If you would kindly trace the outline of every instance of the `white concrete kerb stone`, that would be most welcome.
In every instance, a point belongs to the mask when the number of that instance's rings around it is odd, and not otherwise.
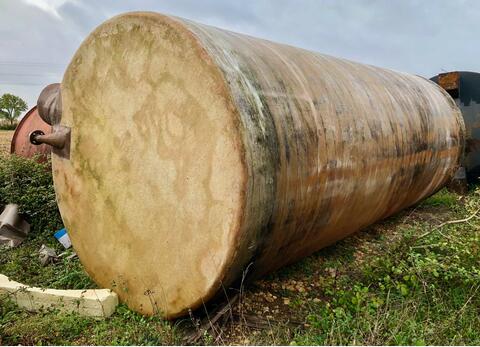
[[[76,312],[81,315],[97,317],[108,317],[114,312],[118,302],[118,296],[110,290],[106,289],[70,290],[44,289],[36,287],[30,287],[20,283],[10,280],[7,276],[0,274],[0,298],[7,297],[14,302],[20,307],[30,311],[37,311],[50,308],[58,309],[63,312]]]

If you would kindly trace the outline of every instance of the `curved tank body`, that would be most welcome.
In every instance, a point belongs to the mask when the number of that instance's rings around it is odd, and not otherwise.
[[[463,149],[464,125],[458,109],[451,97],[434,83],[421,77],[360,64],[155,13],[130,13],[113,18],[100,26],[85,40],[72,59],[61,84],[62,115],[60,123],[53,126],[71,130],[69,155],[52,155],[55,186],[60,210],[74,247],[89,274],[99,285],[114,289],[130,307],[145,314],[159,313],[169,318],[178,317],[197,307],[243,276],[254,278],[293,262],[354,232],[418,202],[443,187],[456,170]]]
[[[51,127],[41,119],[35,106],[27,112],[18,125],[12,138],[11,145],[11,153],[20,156],[28,158],[38,155],[40,161],[44,161],[47,155],[51,153],[51,147],[45,144],[39,145],[37,146],[30,143],[29,138],[30,133],[36,130],[40,130],[47,134],[51,132]]]
[[[478,180],[480,176],[480,73],[465,71],[455,71],[440,74],[431,78],[433,81],[437,83],[451,95],[460,109],[464,120],[466,131],[466,145],[465,154],[462,160],[462,164],[465,168],[468,181],[472,182]]]

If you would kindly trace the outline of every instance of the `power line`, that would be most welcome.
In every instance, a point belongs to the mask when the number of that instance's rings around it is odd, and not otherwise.
[[[68,65],[54,62],[36,61],[0,61],[0,85],[21,86],[44,86],[50,82],[60,80],[62,79],[62,74]]]
[[[0,86],[4,85],[8,85],[25,86],[44,86],[47,84],[44,82],[24,82],[10,81],[4,82],[6,81],[0,81]]]
[[[34,76],[40,73],[49,74],[53,74],[62,72],[66,69],[66,65],[51,63],[15,62],[0,62],[0,75],[27,75]]]
[[[51,72],[34,73],[16,72],[1,72],[0,70],[0,77],[3,76],[22,76],[33,77],[37,76],[44,77],[50,75],[50,76],[55,75],[57,75],[57,73]]]
[[[30,61],[0,61],[0,65],[5,65],[10,66],[14,65],[23,66],[51,66],[64,67],[68,64],[66,62],[65,64],[59,63],[50,62]]]

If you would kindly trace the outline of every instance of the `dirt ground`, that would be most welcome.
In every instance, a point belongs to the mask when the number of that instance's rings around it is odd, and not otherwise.
[[[0,130],[0,154],[10,153],[10,149],[11,141],[14,131],[8,131]]]

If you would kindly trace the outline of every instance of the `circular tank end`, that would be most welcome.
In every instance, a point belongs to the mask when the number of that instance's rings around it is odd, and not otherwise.
[[[223,76],[194,36],[180,23],[163,15],[148,13],[133,13],[116,17],[97,28],[79,48],[67,70],[62,83],[62,125],[71,128],[71,151],[69,160],[53,155],[54,180],[60,210],[74,247],[87,271],[100,286],[111,288],[133,309],[144,314],[160,314],[171,319],[199,306],[217,292],[233,261],[243,213],[246,175],[241,138],[238,130],[236,109],[232,106]]]

